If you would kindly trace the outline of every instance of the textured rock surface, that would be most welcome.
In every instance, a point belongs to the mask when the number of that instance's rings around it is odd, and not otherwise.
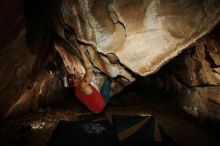
[[[142,76],[147,75],[156,71],[165,63],[180,53],[184,49],[213,28],[218,22],[220,18],[219,12],[220,6],[219,1],[198,1],[200,0],[192,1],[183,0],[173,1],[168,0],[162,1],[156,0],[152,1],[140,0],[120,1],[116,0],[112,1],[100,1],[102,0],[93,1],[83,0],[77,1],[66,0],[61,9],[64,16],[65,23],[75,31],[78,40],[85,40],[82,42],[92,42],[96,47],[97,51],[103,55],[115,54],[120,61],[120,63],[124,65],[133,72]]]
[[[42,50],[36,55],[31,54],[29,49],[27,47],[25,40],[24,31],[17,37],[19,38],[12,43],[14,44],[9,45],[3,49],[0,50],[0,61],[2,62],[1,67],[0,79],[2,83],[0,87],[1,94],[0,99],[1,103],[0,104],[0,111],[1,115],[7,116],[14,113],[18,113],[26,111],[31,109],[35,109],[41,105],[45,105],[53,101],[57,100],[65,95],[64,93],[62,96],[62,83],[59,78],[57,73],[50,71],[51,68],[46,66],[49,64],[43,64],[43,62],[49,62],[52,57],[47,55],[48,58],[44,58],[41,53],[45,53],[42,46]]]
[[[188,94],[185,94],[182,103],[183,107],[185,104],[184,110],[189,113],[199,118],[203,119],[220,120],[220,96],[219,98],[220,92],[220,75],[219,71],[220,67],[219,65],[220,57],[219,59],[220,53],[220,45],[219,43],[220,39],[217,34],[219,34],[219,27],[217,27],[214,32],[208,35],[204,38],[198,41],[196,48],[192,49],[186,56],[181,59],[181,57],[176,59],[180,59],[179,62],[183,62],[177,66],[176,72],[178,75],[179,80],[185,86],[187,86],[188,90]]]
[[[219,36],[220,30],[218,25],[212,32],[204,37],[197,41],[196,45],[188,49],[183,52],[177,57],[171,61],[158,72],[153,76],[149,76],[145,82],[149,84],[148,86],[154,85],[155,93],[160,92],[159,96],[164,96],[163,93],[165,93],[168,97],[172,95],[176,96],[179,104],[186,112],[198,118],[202,119],[217,120],[219,121],[220,101],[220,82],[219,63],[218,65],[219,60],[220,52],[219,54],[220,44],[219,45],[220,40]],[[149,92],[148,90],[144,92]]]

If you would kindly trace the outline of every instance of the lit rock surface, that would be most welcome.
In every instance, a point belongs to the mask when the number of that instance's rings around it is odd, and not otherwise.
[[[220,6],[219,1],[215,0],[211,1],[202,1],[198,0],[194,1],[182,0],[175,1],[165,0],[161,1],[157,0],[150,1],[144,0],[122,0],[106,1],[98,0],[94,1],[84,0],[65,0],[61,8],[64,18],[65,24],[72,28],[76,34],[78,40],[93,47],[101,56],[108,56],[108,54],[114,54],[119,59],[121,63],[135,73],[142,76],[148,75],[158,70],[161,66],[180,53],[184,49],[193,43],[199,38],[212,29],[218,22],[220,18]],[[124,73],[121,74],[131,80],[129,76],[128,78]],[[109,71],[103,69],[104,73]],[[94,54],[94,50],[89,52]],[[95,62],[94,66],[98,66]],[[116,75],[110,75],[114,77]]]

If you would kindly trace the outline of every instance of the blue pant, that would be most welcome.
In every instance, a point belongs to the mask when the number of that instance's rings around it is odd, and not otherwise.
[[[110,99],[111,87],[111,83],[112,83],[111,79],[107,78],[108,79],[105,79],[100,92],[102,95],[104,99],[105,103],[105,104],[109,104],[108,103]]]

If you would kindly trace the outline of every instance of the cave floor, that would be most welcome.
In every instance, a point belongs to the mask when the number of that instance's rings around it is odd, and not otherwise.
[[[57,125],[60,120],[71,121],[77,120],[79,116],[92,114],[82,106],[78,103],[74,101],[70,102],[68,101],[58,105],[54,105],[50,107],[42,108],[32,112],[21,115],[15,118],[1,123],[0,132],[0,146],[12,146],[14,145],[19,146],[45,146],[49,139],[53,131]],[[108,117],[112,117],[110,116],[114,114],[127,115],[152,115],[156,119],[166,132],[178,145],[183,146],[220,146],[220,133],[211,131],[208,129],[200,125],[198,120],[194,119],[182,111],[177,109],[171,104],[165,103],[151,102],[138,105],[133,105],[126,103],[126,105],[118,104],[113,100],[103,113]]]

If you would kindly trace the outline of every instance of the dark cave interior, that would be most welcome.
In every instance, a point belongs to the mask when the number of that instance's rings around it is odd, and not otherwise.
[[[145,141],[144,135],[134,137],[131,141],[120,145],[168,145],[193,146],[197,145],[204,146],[210,145],[215,146],[220,145],[220,28],[219,22],[220,18],[220,3],[216,0],[210,1],[210,6],[206,8],[205,1],[203,8],[200,1],[191,2],[193,8],[198,9],[198,23],[190,20],[187,15],[183,15],[181,11],[175,14],[179,20],[188,21],[196,31],[183,32],[190,35],[176,36],[167,42],[177,41],[176,46],[186,43],[184,50],[177,50],[177,55],[173,55],[168,51],[155,56],[162,60],[160,66],[147,75],[143,75],[141,66],[138,71],[127,62],[120,53],[132,51],[126,48],[126,38],[121,37],[122,32],[119,25],[123,25],[123,29],[127,31],[126,37],[132,41],[143,42],[143,40],[131,40],[142,29],[138,30],[140,26],[131,17],[138,16],[142,19],[141,13],[129,10],[130,6],[152,14],[158,9],[150,9],[154,2],[150,0],[127,1],[97,0],[93,1],[83,0],[81,4],[80,0],[18,0],[3,0],[0,10],[0,44],[2,48],[0,52],[0,60],[3,64],[0,68],[0,79],[2,83],[0,87],[1,94],[0,99],[0,146],[27,146],[74,145],[71,141],[78,141],[77,135],[69,138],[70,143],[48,143],[60,123],[81,121],[96,122],[103,118],[115,127],[114,116],[147,118],[154,121],[154,126],[158,124],[169,137],[168,142],[161,142],[162,132],[160,132],[160,142],[151,139]],[[67,65],[75,65],[76,69],[80,70],[80,65],[78,65],[74,57],[81,59],[77,45],[80,44],[90,48],[93,44],[97,43],[96,50],[89,52],[90,60],[94,66],[94,70],[98,70],[103,74],[116,79],[118,86],[110,101],[101,114],[94,114],[90,111],[76,98],[72,89],[63,86],[63,77],[66,72],[71,72]],[[170,12],[176,12],[176,6],[184,4],[182,8],[191,6],[187,0],[167,1],[168,4],[160,2],[166,8],[167,12],[161,10],[157,17],[164,15],[170,17]],[[114,48],[124,48],[124,51],[106,50],[98,40],[100,36],[109,39],[111,35],[117,39],[105,43]],[[87,28],[96,20],[101,23],[92,31]],[[200,19],[200,6],[208,16]],[[107,68],[110,72],[102,68],[105,60],[109,60]],[[114,67],[119,70],[117,76],[112,76]],[[122,140],[123,134],[117,133],[117,139]],[[161,42],[155,33],[156,44]],[[154,64],[149,58],[145,57],[149,64]],[[154,132],[154,139],[158,138],[158,133]],[[97,140],[93,140],[94,144],[101,145]],[[129,130],[133,130],[128,128],[128,132],[124,135],[129,135]],[[196,27],[200,22],[202,27]],[[59,49],[61,45],[65,51]],[[116,18],[116,12],[118,21],[114,22]],[[168,23],[161,21],[162,25]],[[90,5],[90,11],[86,11]],[[143,16],[151,18],[147,14]],[[183,42],[177,42],[182,38]],[[146,28],[146,33],[150,34]],[[107,18],[111,18],[110,22]],[[141,53],[136,58],[140,57]]]

